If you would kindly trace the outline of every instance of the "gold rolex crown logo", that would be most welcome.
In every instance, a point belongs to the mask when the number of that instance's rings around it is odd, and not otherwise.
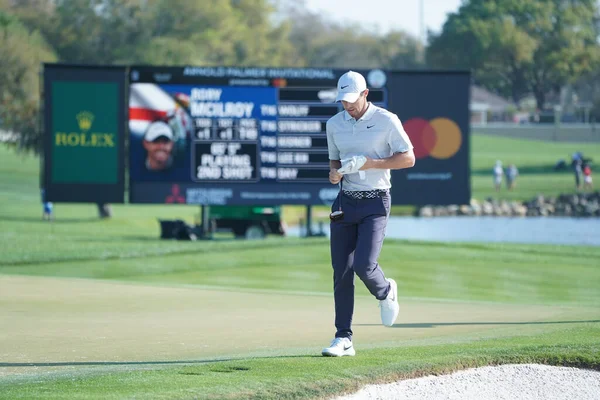
[[[79,128],[83,131],[88,131],[91,127],[94,119],[94,115],[90,112],[86,111],[82,111],[76,115],[76,118],[78,122]]]

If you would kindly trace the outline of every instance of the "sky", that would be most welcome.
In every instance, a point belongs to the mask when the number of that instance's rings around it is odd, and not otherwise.
[[[420,20],[420,3],[423,2],[425,32],[429,30],[440,32],[445,21],[448,13],[457,11],[462,1],[458,0],[305,0],[306,6],[309,10],[322,13],[334,21],[339,22],[349,21],[361,24],[366,30],[384,34],[393,29],[409,32],[416,37],[420,37]]]

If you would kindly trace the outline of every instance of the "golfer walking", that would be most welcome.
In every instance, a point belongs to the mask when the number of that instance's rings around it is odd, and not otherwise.
[[[342,189],[332,206],[332,212],[330,246],[333,271],[336,333],[331,345],[321,351],[324,356],[354,356],[355,352],[352,342],[353,333],[351,327],[354,308],[354,273],[360,278],[374,297],[379,300],[382,324],[391,327],[398,316],[399,308],[396,281],[386,278],[378,262],[390,209],[390,170],[413,167],[415,161],[413,147],[398,117],[394,114],[367,101],[368,91],[363,75],[349,70],[338,81],[338,94],[336,100],[342,102],[344,110],[328,120],[326,128],[330,163],[329,181],[333,184],[340,184]]]

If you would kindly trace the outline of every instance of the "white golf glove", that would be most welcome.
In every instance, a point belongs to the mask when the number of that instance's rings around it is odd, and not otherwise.
[[[348,159],[341,160],[342,166],[338,171],[342,175],[355,173],[359,172],[360,179],[364,179],[365,176],[364,171],[359,171],[362,166],[366,163],[367,159],[365,156],[354,156]]]

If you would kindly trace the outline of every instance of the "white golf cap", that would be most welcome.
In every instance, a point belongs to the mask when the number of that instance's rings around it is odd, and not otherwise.
[[[349,71],[341,76],[338,81],[338,93],[335,101],[346,101],[352,103],[356,102],[363,91],[367,89],[365,78],[360,74],[353,71]]]
[[[162,136],[168,138],[169,140],[173,140],[173,135],[171,127],[166,123],[161,121],[152,122],[148,127],[144,136],[144,140],[151,142]]]

